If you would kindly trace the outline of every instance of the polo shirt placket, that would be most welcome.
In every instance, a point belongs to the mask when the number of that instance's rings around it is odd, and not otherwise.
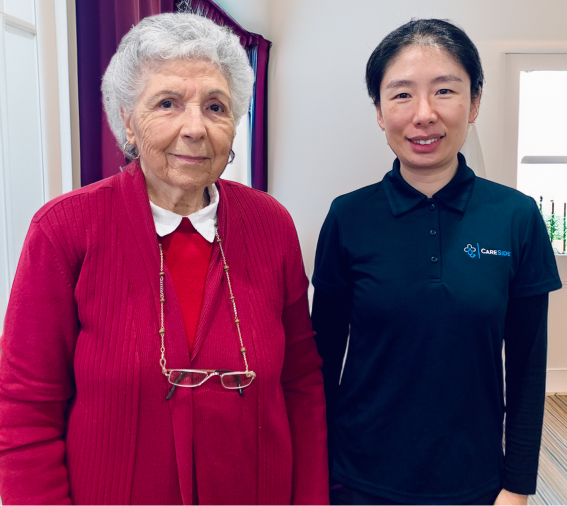
[[[429,276],[432,283],[441,282],[442,276],[442,259],[440,237],[441,239],[440,229],[439,210],[439,206],[435,201],[435,199],[428,199],[425,204],[429,210],[429,220],[428,225],[425,229],[429,228],[428,233],[429,237],[429,241],[425,240],[424,243],[428,245],[431,252],[430,259],[431,265],[430,276]]]

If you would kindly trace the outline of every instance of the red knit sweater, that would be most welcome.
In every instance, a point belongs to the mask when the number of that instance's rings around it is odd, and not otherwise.
[[[306,294],[308,284],[302,264],[298,240],[290,216],[272,197],[234,183],[219,181],[220,202],[218,212],[219,230],[227,256],[249,363],[258,376],[242,397],[225,389],[213,378],[198,388],[178,388],[171,400],[165,400],[170,386],[160,370],[159,308],[159,250],[143,174],[133,163],[123,173],[61,197],[44,206],[34,217],[22,252],[7,311],[0,360],[0,495],[4,503],[151,503],[160,504],[191,503],[194,478],[202,504],[325,503],[328,499],[325,415],[321,366],[310,324]],[[167,268],[165,282],[165,338],[167,368],[241,369],[242,361],[218,245],[213,245],[200,319],[193,348],[188,350],[183,318]]]

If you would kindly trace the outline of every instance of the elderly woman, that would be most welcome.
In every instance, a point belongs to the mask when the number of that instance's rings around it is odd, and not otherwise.
[[[388,35],[374,51],[367,65],[367,88],[376,108],[378,121],[397,160],[381,182],[335,199],[323,227],[318,244],[314,279],[315,291],[313,317],[319,350],[323,358],[331,437],[333,486],[331,502],[339,504],[521,504],[535,491],[545,389],[547,293],[561,286],[546,229],[534,200],[512,189],[476,177],[460,153],[469,124],[478,114],[484,74],[476,47],[462,30],[447,22],[433,19],[408,22]],[[502,348],[504,340],[506,357],[506,403],[504,407]],[[506,456],[502,447],[502,427],[506,411]],[[350,328],[350,341],[341,381],[340,374]]]
[[[297,236],[290,215],[271,196],[219,178],[230,158],[236,125],[247,110],[254,77],[237,36],[205,19],[189,14],[166,14],[144,19],[124,37],[103,78],[104,102],[110,124],[125,152],[134,160],[120,174],[53,200],[35,215],[23,249],[6,316],[0,370],[0,494],[4,503],[256,504],[323,503],[328,500],[326,437],[323,379],[308,312],[307,285]]]

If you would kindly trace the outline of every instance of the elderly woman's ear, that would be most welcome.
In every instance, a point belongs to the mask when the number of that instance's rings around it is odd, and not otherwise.
[[[127,141],[130,145],[135,146],[136,142],[134,133],[131,127],[131,121],[132,115],[125,112],[121,107],[120,114],[123,120],[126,133],[126,137]]]

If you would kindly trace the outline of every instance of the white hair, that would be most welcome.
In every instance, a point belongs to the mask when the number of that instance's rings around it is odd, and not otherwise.
[[[146,71],[154,65],[177,59],[194,60],[207,60],[217,65],[227,81],[232,97],[232,109],[235,127],[248,110],[254,83],[254,75],[245,51],[236,35],[228,27],[221,27],[208,19],[191,13],[165,13],[143,19],[124,36],[103,77],[102,86],[103,102],[109,124],[121,148],[127,141],[125,126],[120,112],[132,113],[145,83]],[[127,154],[132,158],[137,154],[135,149]]]

